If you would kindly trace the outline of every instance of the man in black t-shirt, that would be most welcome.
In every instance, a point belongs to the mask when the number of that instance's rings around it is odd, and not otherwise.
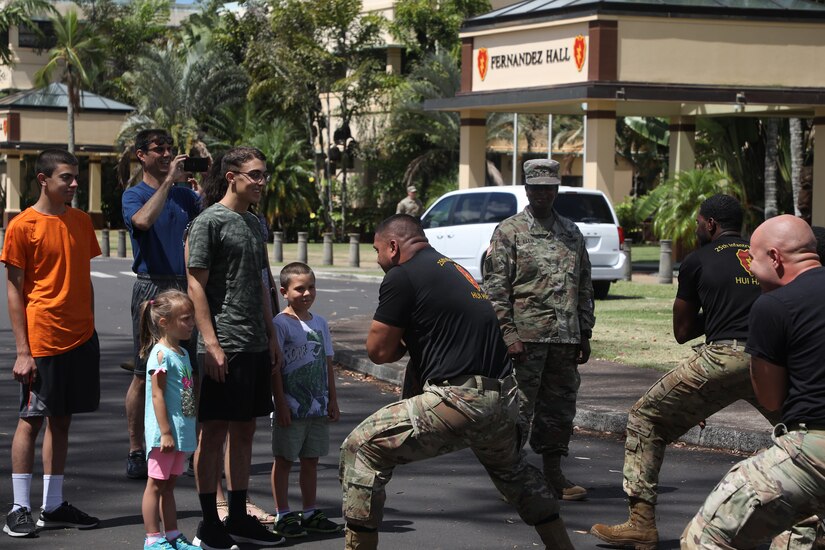
[[[750,327],[746,351],[751,354],[751,376],[757,399],[767,410],[781,410],[781,422],[774,429],[774,446],[734,466],[708,497],[681,537],[682,548],[755,548],[812,515],[825,512],[825,315],[825,269],[821,266],[813,233],[805,221],[785,214],[764,222],[753,234],[750,252],[752,270],[766,293],[758,298],[750,312]]]
[[[374,244],[378,262],[386,274],[380,289],[379,302],[366,344],[370,359],[379,364],[397,361],[408,351],[417,368],[423,392],[384,408],[365,419],[347,438],[341,447],[340,475],[343,491],[343,513],[347,523],[346,548],[364,550],[377,548],[377,532],[382,519],[386,485],[390,480],[395,466],[470,447],[504,497],[513,505],[526,523],[534,525],[546,547],[561,550],[573,549],[559,514],[559,505],[540,471],[528,463],[521,448],[517,421],[516,391],[498,321],[486,294],[464,268],[431,248],[417,219],[403,214],[390,217],[377,227]]]
[[[630,515],[626,522],[618,525],[595,524],[590,530],[593,535],[611,544],[653,546],[658,542],[655,515],[659,474],[667,445],[710,416],[738,400],[745,399],[759,409],[750,381],[745,343],[748,333],[748,316],[751,306],[760,293],[758,282],[750,270],[747,241],[739,235],[743,214],[739,202],[731,196],[716,194],[702,203],[699,210],[696,233],[701,247],[685,258],[680,267],[678,289],[673,308],[673,327],[676,340],[681,344],[705,334],[705,342],[689,357],[659,380],[629,411],[624,466],[624,489],[629,498]],[[760,408],[760,412],[772,421],[778,419]]]

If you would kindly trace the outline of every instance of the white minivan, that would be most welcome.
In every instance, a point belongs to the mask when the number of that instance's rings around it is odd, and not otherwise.
[[[465,267],[477,281],[481,281],[483,261],[494,230],[498,223],[524,209],[528,203],[524,185],[473,188],[459,190],[443,194],[421,217],[425,233],[431,245],[440,252]],[[598,190],[561,186],[553,206],[559,214],[575,222],[584,236],[591,264],[595,298],[607,297],[611,283],[624,277],[626,257],[622,250],[624,236],[612,206],[604,193]]]

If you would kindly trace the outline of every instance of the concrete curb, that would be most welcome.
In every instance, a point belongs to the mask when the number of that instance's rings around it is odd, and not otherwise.
[[[693,445],[745,452],[754,452],[772,445],[770,434],[762,430],[743,430],[722,426],[712,426],[701,429],[697,425],[681,437],[679,441]],[[345,368],[375,377],[380,380],[398,385],[403,384],[403,366],[396,363],[385,365],[376,365],[367,358],[365,353],[343,349],[335,352],[333,360]],[[627,413],[592,409],[580,405],[574,420],[575,425],[588,430],[619,434],[624,433],[627,422]]]

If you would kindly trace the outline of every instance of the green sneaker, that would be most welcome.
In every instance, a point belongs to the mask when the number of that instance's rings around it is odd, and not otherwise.
[[[291,512],[283,516],[275,523],[273,531],[277,534],[286,538],[295,538],[304,537],[308,534],[301,524],[301,519],[297,512]]]
[[[340,531],[343,529],[343,525],[330,521],[322,511],[318,510],[308,518],[302,518],[301,521],[302,526],[306,531],[322,533],[335,533]]]

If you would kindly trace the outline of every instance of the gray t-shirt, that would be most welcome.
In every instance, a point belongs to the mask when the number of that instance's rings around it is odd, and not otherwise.
[[[213,323],[219,344],[225,352],[256,352],[268,349],[268,343],[262,303],[261,272],[265,265],[260,223],[256,216],[249,212],[239,213],[217,203],[204,210],[193,222],[188,236],[189,250],[188,267],[210,270],[205,290]],[[198,335],[198,353],[205,352],[203,337]]]

